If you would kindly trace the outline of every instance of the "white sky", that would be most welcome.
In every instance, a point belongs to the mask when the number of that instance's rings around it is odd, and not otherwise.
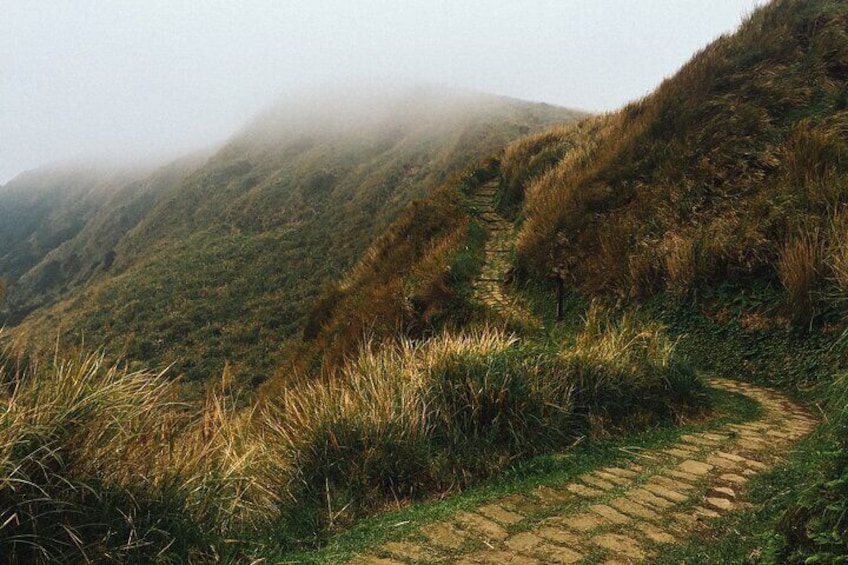
[[[415,81],[486,92],[592,111],[611,110],[645,94],[719,34],[732,31],[761,0],[157,0],[0,0],[0,184],[29,168],[51,162],[85,158],[135,159],[177,154],[222,141],[282,94],[332,82],[367,79]]]

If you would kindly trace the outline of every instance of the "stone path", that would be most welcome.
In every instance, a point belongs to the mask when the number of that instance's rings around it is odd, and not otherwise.
[[[499,185],[497,179],[479,186],[471,195],[471,201],[478,213],[488,234],[485,250],[486,260],[477,279],[473,284],[477,299],[506,319],[529,321],[533,319],[528,309],[523,306],[517,298],[506,293],[504,288],[511,266],[511,259],[515,246],[515,236],[513,224],[501,216],[495,209],[495,200]]]
[[[458,514],[446,520],[425,525],[407,539],[393,540],[349,562],[358,565],[396,565],[414,563],[511,564],[530,565],[545,563],[570,564],[622,564],[650,562],[666,545],[678,542],[705,527],[709,520],[746,504],[743,494],[748,479],[777,463],[792,444],[814,428],[816,421],[804,408],[774,390],[723,379],[711,379],[710,384],[716,388],[741,393],[761,404],[763,416],[752,422],[726,425],[716,430],[681,436],[671,447],[639,453],[634,462],[599,469],[562,484],[539,487],[529,492],[510,495]]]

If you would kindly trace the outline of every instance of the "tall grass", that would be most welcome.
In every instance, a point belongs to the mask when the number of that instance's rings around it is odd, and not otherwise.
[[[788,294],[787,298],[791,317],[797,323],[801,324],[810,323],[816,314],[818,303],[821,297],[818,295],[823,277],[824,247],[817,232],[803,234],[787,243],[779,256],[777,266],[780,279]]]
[[[313,514],[299,519],[315,524],[336,525],[389,502],[457,488],[493,473],[513,460],[556,449],[589,432],[636,426],[679,418],[700,407],[704,400],[699,379],[684,361],[675,354],[673,344],[659,327],[640,327],[633,317],[614,322],[594,306],[587,318],[586,327],[574,344],[549,346],[527,344],[501,330],[484,329],[462,334],[445,334],[423,342],[401,341],[396,347],[366,348],[339,373],[334,373],[323,380],[291,385],[264,419],[270,443],[280,446],[291,463],[292,481],[290,495]]]
[[[152,487],[145,472],[151,468],[151,460],[160,460],[158,442],[167,441],[167,420],[161,419],[162,405],[168,403],[167,386],[156,374],[123,372],[117,367],[104,366],[101,356],[91,355],[55,363],[47,369],[23,361],[17,365],[8,361],[2,375],[3,394],[0,403],[0,545],[13,562],[63,561],[73,555],[108,553],[120,558],[148,551],[155,543],[162,521],[168,521],[168,500],[147,494],[145,503],[140,503],[141,490]],[[128,505],[120,510],[121,501]]]
[[[101,353],[44,363],[5,356],[0,401],[0,553],[10,563],[139,562],[217,562],[250,550],[256,530],[266,530],[279,502],[256,471],[270,467],[260,444],[247,433],[246,421],[224,405],[221,395],[211,395],[202,414],[174,401],[174,387],[158,373],[129,372],[117,365],[106,364]]]
[[[230,372],[226,371],[199,408],[173,402],[174,388],[159,374],[126,371],[95,354],[41,364],[6,355],[3,360],[0,401],[0,552],[9,563],[113,561],[126,562],[210,562],[247,560],[274,547],[308,543],[317,536],[385,506],[419,497],[450,492],[494,473],[520,458],[561,449],[582,435],[612,426],[638,426],[679,416],[700,405],[699,385],[659,328],[639,328],[633,319],[614,322],[593,308],[582,333],[573,344],[529,344],[501,330],[487,328],[417,341],[398,339],[391,345],[365,347],[339,370],[326,372],[322,378],[290,379],[277,397],[246,411],[229,399]]]
[[[675,351],[676,342],[670,339],[661,325],[640,323],[633,314],[626,314],[616,320],[596,304],[592,304],[587,313],[584,326],[572,347],[563,349],[559,357],[566,367],[577,398],[577,403],[595,426],[633,426],[663,419],[680,420],[703,402],[703,386],[688,362]]]
[[[831,277],[831,281],[834,290],[831,296],[834,302],[843,306],[848,302],[848,212],[840,210],[834,214],[829,227],[830,235],[827,245],[825,262]]]

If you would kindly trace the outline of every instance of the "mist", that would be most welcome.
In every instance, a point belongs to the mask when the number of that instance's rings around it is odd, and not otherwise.
[[[366,108],[367,95],[390,85],[416,83],[548,103],[586,111],[612,110],[651,91],[664,78],[671,75],[698,50],[720,34],[733,31],[759,2],[752,0],[725,0],[709,3],[698,0],[545,0],[528,4],[463,0],[458,2],[298,1],[246,0],[242,2],[171,0],[104,2],[81,0],[77,2],[8,0],[3,5],[4,30],[0,42],[0,185],[24,170],[61,161],[92,160],[119,163],[153,162],[221,143],[282,99],[322,92],[326,85],[343,85],[326,91],[355,94]]]

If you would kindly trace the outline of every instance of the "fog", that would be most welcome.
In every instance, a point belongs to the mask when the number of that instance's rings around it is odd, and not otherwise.
[[[590,111],[611,110],[646,94],[716,36],[733,30],[759,2],[752,0],[542,0],[530,2],[477,1],[283,0],[144,0],[99,1],[93,0],[1,0],[0,5],[0,184],[22,171],[48,163],[74,160],[149,161],[220,143],[282,97],[332,84],[379,86],[415,82],[543,102]],[[369,92],[351,85],[350,91]]]

